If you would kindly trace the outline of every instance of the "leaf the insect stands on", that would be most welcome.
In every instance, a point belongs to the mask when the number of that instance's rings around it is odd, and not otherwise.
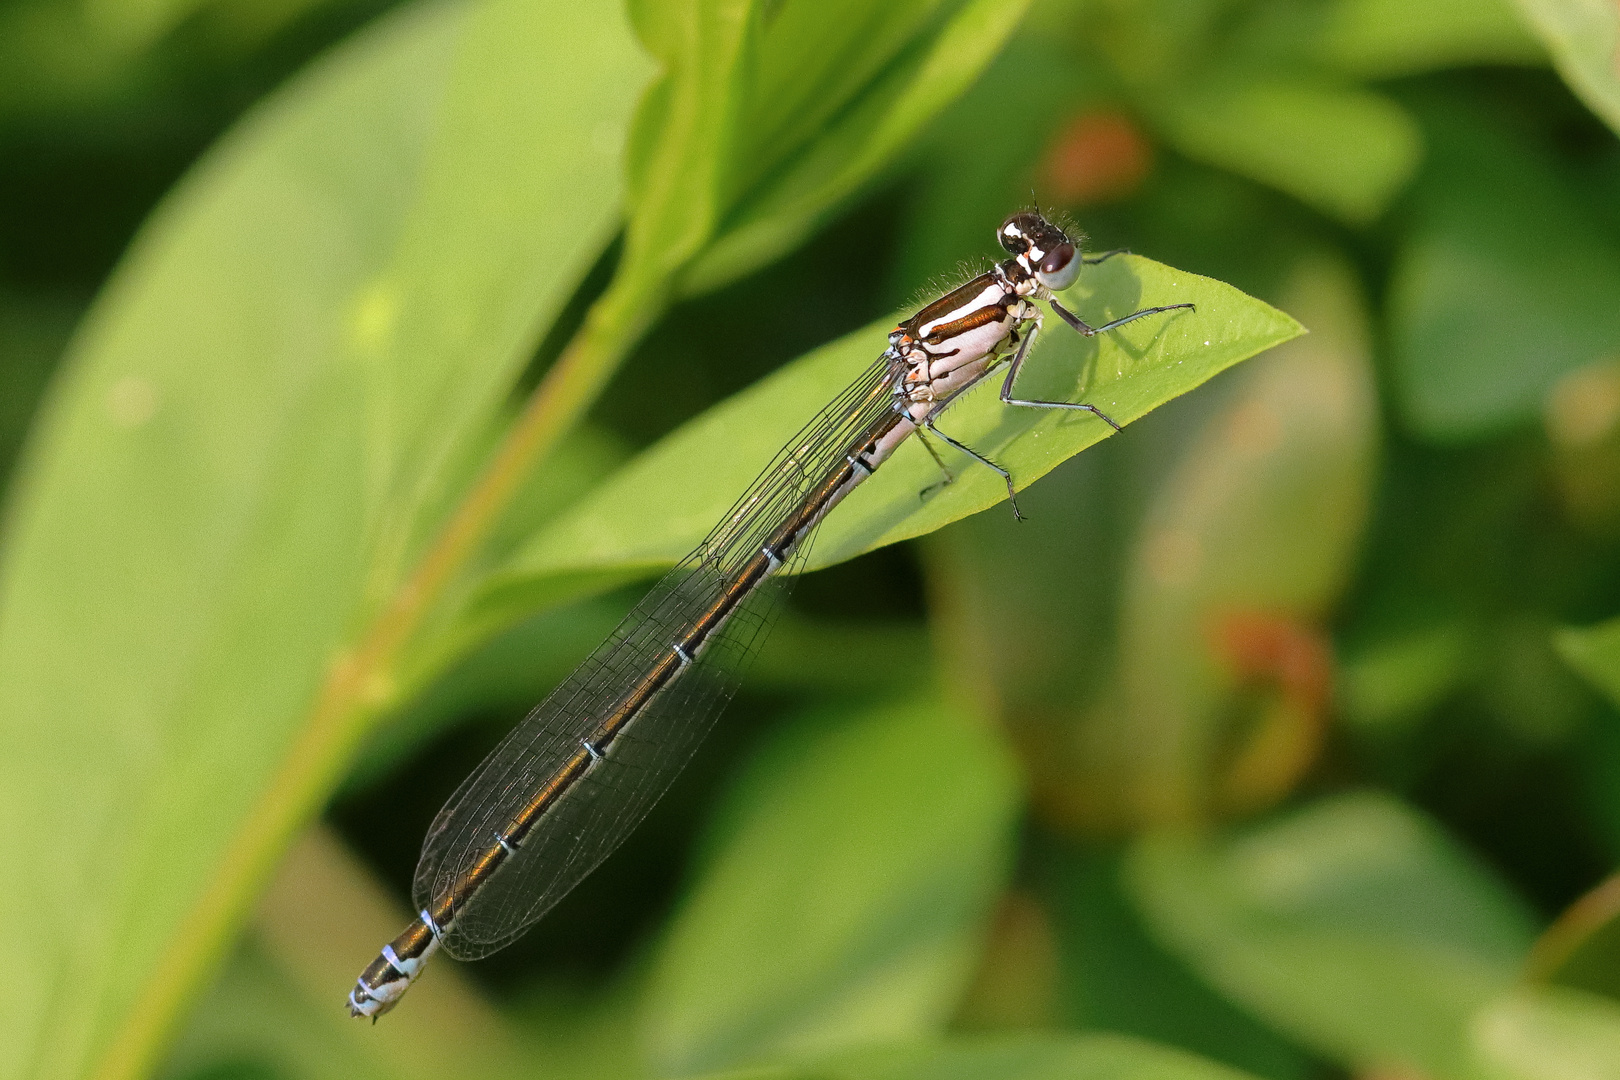
[[[690,423],[642,455],[565,517],[546,528],[491,577],[484,602],[519,611],[531,604],[523,595],[627,571],[644,574],[668,565],[690,550],[788,435],[822,401],[829,400],[881,351],[891,322],[884,322],[812,353]],[[1142,306],[1194,302],[1199,308],[1158,322],[1141,320],[1101,338],[1084,339],[1049,325],[1030,363],[1031,375],[1072,399],[1090,401],[1126,424],[1231,365],[1302,332],[1291,317],[1220,283],[1129,255],[1089,269],[1062,299],[1088,318],[1104,321]],[[909,441],[883,470],[856,491],[820,529],[812,555],[811,568],[831,565],[882,545],[913,537],[1006,500],[1006,488],[990,470],[961,469],[958,481],[924,499],[919,494],[935,484],[938,470],[923,448]],[[1007,409],[988,381],[950,409],[950,433],[1004,463],[1021,489],[1111,431],[1097,419],[1044,410]],[[710,462],[702,475],[692,475],[690,461]]]

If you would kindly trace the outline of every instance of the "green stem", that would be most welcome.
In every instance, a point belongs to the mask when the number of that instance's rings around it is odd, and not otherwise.
[[[377,712],[390,698],[394,666],[422,620],[477,551],[531,469],[575,426],[631,349],[665,308],[664,290],[619,277],[594,304],[578,334],[541,381],[476,482],[456,506],[430,547],[354,645],[336,656],[293,745],[222,856],[213,879],[174,931],[146,986],[94,1072],[100,1080],[136,1080],[151,1073],[177,1019],[270,878],[284,850],[324,803]]]

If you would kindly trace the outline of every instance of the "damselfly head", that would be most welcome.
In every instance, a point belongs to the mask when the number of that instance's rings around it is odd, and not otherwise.
[[[1082,264],[1077,246],[1062,229],[1048,221],[1037,212],[1025,211],[1013,215],[1004,221],[998,233],[999,241],[1027,272],[1052,291],[1062,291],[1075,282]]]

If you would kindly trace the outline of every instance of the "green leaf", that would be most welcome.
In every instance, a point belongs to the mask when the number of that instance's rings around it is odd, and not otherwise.
[[[840,116],[825,108],[841,96],[831,88],[819,108],[832,120],[806,152],[785,158],[786,165],[771,176],[758,169],[762,179],[728,224],[727,230],[683,276],[681,288],[688,295],[710,290],[760,265],[806,237],[842,201],[887,168],[934,118],[973,83],[1000,51],[1028,8],[1029,0],[970,0],[927,42],[915,41],[888,60],[870,87]],[[767,62],[805,52],[796,24],[785,15],[772,25],[766,44]],[[868,66],[857,62],[825,75],[848,87],[851,74]],[[764,159],[781,148],[763,140],[752,157]],[[842,32],[863,28],[861,19],[832,20]],[[887,24],[871,41],[882,45],[898,37]],[[877,8],[888,13],[880,22],[886,25],[904,5]],[[799,4],[787,10],[801,13],[813,5]],[[826,19],[824,3],[813,6]]]
[[[77,306],[62,299],[23,297],[0,290],[0,491],[4,486],[45,389],[48,378],[69,337],[76,317],[81,313]]]
[[[1368,793],[1335,797],[1231,840],[1165,832],[1140,843],[1128,868],[1130,888],[1158,937],[1224,992],[1278,1028],[1352,1069],[1411,1068],[1443,1080],[1482,1076],[1467,1043],[1473,1013],[1512,985],[1532,934],[1529,917],[1517,899],[1426,819],[1391,798]]]
[[[401,13],[321,63],[255,112],[194,170],[148,225],[82,329],[20,476],[0,572],[0,850],[5,896],[40,913],[13,951],[0,995],[0,1073],[11,1076],[139,1075],[223,948],[291,832],[322,804],[367,724],[366,710],[319,712],[317,696],[432,531],[470,469],[536,339],[615,229],[617,140],[646,67],[625,26],[568,2],[502,0],[477,7],[437,7]]]
[[[290,986],[286,973],[260,949],[250,942],[232,959],[199,1004],[197,1014],[166,1063],[162,1074],[172,1080],[230,1075],[226,1070],[240,1070],[248,1076],[297,1077],[301,1080],[383,1080],[400,1075],[340,1024],[349,1019],[333,1009],[329,1017]]]
[[[1561,629],[1555,634],[1554,642],[1558,652],[1573,668],[1615,704],[1620,704],[1620,617],[1590,627]]]
[[[1524,989],[1493,1003],[1475,1018],[1472,1032],[1475,1051],[1493,1070],[1493,1076],[1520,1080],[1614,1080],[1620,1076],[1620,1005],[1612,1000],[1565,989]]]
[[[732,188],[740,193],[749,191],[781,163],[792,159],[794,150],[820,138],[838,114],[852,101],[865,92],[926,28],[950,17],[961,0],[893,0],[882,4],[864,0],[779,0],[761,39],[758,71],[740,135],[743,151],[731,164],[735,177]]]
[[[1177,1046],[1275,1080],[1304,1080],[1319,1073],[1320,1063],[1220,994],[1183,962],[1154,942],[1123,889],[1118,846],[1103,851],[1090,844],[1085,848],[1048,849],[1025,859],[1033,867],[1024,876],[1039,881],[1056,925],[1063,1001],[1062,1024],[1071,1029],[1112,1031]]]
[[[1615,131],[1620,132],[1620,8],[1607,0],[1515,0],[1525,20],[1546,46],[1565,81],[1586,104]]]
[[[624,256],[616,285],[638,299],[644,289],[658,291],[710,241],[726,208],[726,171],[736,143],[743,108],[757,56],[761,4],[749,0],[632,0],[628,7],[638,35],[646,49],[663,63],[664,75],[647,91],[637,111],[627,150],[629,218]]]
[[[1336,674],[1336,697],[1344,720],[1365,731],[1387,733],[1408,730],[1467,678],[1479,644],[1472,626],[1459,620],[1431,622],[1401,629],[1398,634],[1343,650]]]
[[[691,422],[646,452],[569,514],[540,533],[489,581],[474,618],[509,618],[555,598],[671,565],[695,545],[793,432],[882,352],[891,323],[886,320],[812,353]],[[1199,310],[1145,319],[1098,338],[1082,339],[1051,318],[1020,386],[1034,395],[1092,402],[1124,424],[1242,360],[1302,332],[1298,324],[1286,315],[1223,284],[1133,256],[1113,259],[1089,270],[1062,299],[1085,318],[1104,322],[1144,306],[1196,301]],[[811,555],[811,568],[831,565],[883,545],[909,539],[1006,500],[1005,484],[989,470],[956,463],[957,481],[924,502],[918,493],[936,484],[939,472],[923,447],[911,441],[874,478],[857,489],[821,528]],[[1008,409],[988,381],[953,407],[941,427],[1009,468],[1020,489],[1111,432],[1101,421],[1056,410]]]
[[[642,39],[665,62],[667,75],[645,100],[637,119],[631,152],[631,217],[620,292],[657,297],[669,286],[682,296],[705,292],[756,268],[804,239],[838,204],[889,165],[927,122],[971,84],[1012,32],[1030,0],[885,0],[792,0],[772,6],[731,0],[633,4]]]
[[[1017,791],[1012,762],[989,728],[929,694],[917,701],[855,712],[823,711],[807,716],[760,750],[733,792],[709,848],[712,854],[659,949],[646,999],[645,1030],[656,1072],[679,1075],[789,1053],[796,1055],[937,1032],[946,1021],[972,969],[979,923],[1010,864]]]
[[[1620,346],[1620,248],[1594,225],[1593,207],[1585,206],[1542,150],[1510,136],[1473,110],[1436,108],[1425,118],[1435,143],[1413,223],[1400,248],[1391,275],[1389,303],[1395,400],[1412,429],[1433,440],[1458,441],[1486,438],[1538,418],[1548,392],[1560,376],[1613,354]]]
[[[404,705],[372,732],[342,781],[346,792],[360,792],[399,767],[440,733],[472,715],[520,717],[570,674],[576,664],[613,631],[633,602],[611,595],[548,609],[512,626],[435,672],[437,677],[417,686],[414,678],[436,667],[431,659],[401,673],[401,680],[412,688],[401,695]]]
[[[1073,737],[1088,704],[1112,676],[1115,648],[1113,620],[1123,534],[1137,510],[1139,474],[1130,467],[1139,448],[1154,449],[1150,433],[1162,419],[1155,416],[1131,428],[1131,439],[1106,442],[1066,464],[1019,497],[1025,521],[997,512],[974,515],[931,534],[923,544],[935,648],[953,683],[986,704],[1022,752],[1034,813],[1045,824],[1071,825],[1074,805],[1114,807],[1112,786],[1101,792],[1083,784],[1094,756]]]
[[[1014,1036],[959,1038],[943,1042],[866,1050],[822,1060],[804,1068],[762,1073],[762,1080],[778,1075],[818,1080],[1243,1080],[1246,1074],[1171,1048],[1111,1034],[1026,1034]]]
[[[1375,477],[1378,428],[1367,319],[1351,271],[1339,262],[1317,259],[1301,265],[1283,292],[1286,305],[1314,330],[1235,374],[1226,401],[1179,453],[1176,465],[1149,503],[1122,583],[1118,634],[1120,702],[1105,719],[1112,730],[1103,743],[1115,752],[1094,766],[1101,784],[1135,781],[1129,801],[1149,822],[1184,821],[1217,808],[1251,809],[1283,795],[1310,760],[1319,737],[1329,673],[1324,667],[1310,686],[1283,669],[1245,670],[1245,640],[1257,634],[1284,634],[1302,650],[1347,582],[1355,560]],[[1260,702],[1243,715],[1243,695],[1254,695],[1257,685],[1276,696],[1280,743],[1270,758],[1253,758],[1245,771],[1223,759],[1247,732],[1234,729],[1239,721],[1251,721],[1259,739],[1268,725]]]
[[[440,652],[414,660],[399,673],[405,705],[373,732],[343,781],[345,790],[356,793],[381,778],[453,724],[474,715],[520,717],[558,685],[593,648],[607,638],[639,596],[623,591],[545,610],[482,639],[476,647],[462,652],[480,628],[462,625],[460,635],[440,634],[433,643]],[[784,612],[747,670],[745,686],[754,690],[855,692],[889,689],[895,669],[924,673],[930,652],[928,629],[918,622],[877,623],[810,620]],[[864,657],[867,663],[852,667],[847,660],[852,654]]]
[[[1604,995],[1620,1001],[1620,874],[1613,874],[1585,893],[1566,909],[1538,940],[1527,964],[1526,976],[1533,981],[1551,983]]]
[[[1321,45],[1322,59],[1341,70],[1363,77],[1384,78],[1464,65],[1544,63],[1546,53],[1525,26],[1511,0],[1427,0],[1419,5],[1400,0],[1342,0],[1331,7]]]
[[[603,389],[631,347],[677,296],[715,287],[779,255],[803,238],[845,197],[893,161],[918,128],[960,92],[997,50],[1028,0],[972,0],[928,42],[923,37],[934,0],[842,0],[838,5],[808,2],[786,5],[740,0],[682,0],[674,4],[639,0],[633,6],[640,34],[667,70],[641,101],[627,151],[629,205],[624,252],[612,284],[592,307],[577,338],[549,370],[511,446],[527,455],[545,451]],[[756,116],[783,134],[763,142]],[[829,125],[806,124],[802,108],[829,119]],[[803,55],[818,42],[838,52],[822,56]],[[899,69],[919,63],[909,83]],[[825,92],[819,95],[794,80],[806,79]]]
[[[930,591],[943,597],[950,671],[980,684],[1021,744],[1040,748],[1027,756],[1034,801],[1045,824],[1072,834],[1117,834],[1153,820],[1264,805],[1290,786],[1319,743],[1329,675],[1319,623],[1342,589],[1356,554],[1376,469],[1377,418],[1365,312],[1348,268],[1317,256],[1296,267],[1281,302],[1314,329],[1131,430],[1131,438],[1107,445],[1063,469],[1023,499],[1032,521],[1018,524],[991,513],[951,526],[927,549],[943,556]],[[1241,620],[1260,621],[1321,654],[1311,686],[1282,669],[1240,670],[1223,641]],[[1263,749],[1263,708],[1277,690],[1297,738],[1275,752],[1241,755],[1252,767],[1229,779],[1235,744]]]
[[[1371,91],[1302,81],[1290,81],[1247,72],[1230,72],[1182,85],[1152,100],[1152,112],[1170,143],[1187,156],[1268,184],[1348,223],[1361,225],[1376,219],[1413,174],[1422,152],[1421,133],[1412,118],[1395,102]]]
[[[432,977],[420,981],[392,1018],[396,1022],[388,1032],[355,1022],[336,1001],[379,941],[389,940],[406,916],[397,900],[327,829],[317,826],[307,830],[282,859],[233,955],[191,1012],[160,1074],[170,1080],[219,1075],[249,1063],[272,1076],[317,1080],[347,1076],[426,1080],[451,1074],[473,1080],[516,1076],[529,1059],[514,1027],[470,986],[464,970],[435,965]],[[311,898],[319,898],[319,916],[311,917]]]

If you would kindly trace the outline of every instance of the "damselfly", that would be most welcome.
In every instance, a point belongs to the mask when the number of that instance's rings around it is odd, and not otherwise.
[[[887,349],[783,449],[699,546],[662,579],[597,650],[514,729],[453,795],[429,829],[413,884],[418,916],[363,972],[347,1001],[352,1015],[376,1017],[393,1006],[439,947],[460,960],[478,959],[504,947],[538,919],[612,852],[672,783],[736,688],[825,515],[884,463],[907,437],[918,434],[950,480],[930,434],[1001,476],[1018,515],[1011,473],[936,425],[951,403],[1011,356],[999,396],[1008,406],[1085,411],[1119,431],[1113,420],[1092,404],[1015,397],[1015,383],[1041,326],[1040,301],[1077,332],[1088,337],[1189,303],[1143,309],[1093,328],[1052,296],[1075,282],[1082,268],[1118,253],[1083,257],[1075,241],[1037,212],[1022,212],[1005,220],[997,237],[1011,257],[929,304],[891,332]]]

